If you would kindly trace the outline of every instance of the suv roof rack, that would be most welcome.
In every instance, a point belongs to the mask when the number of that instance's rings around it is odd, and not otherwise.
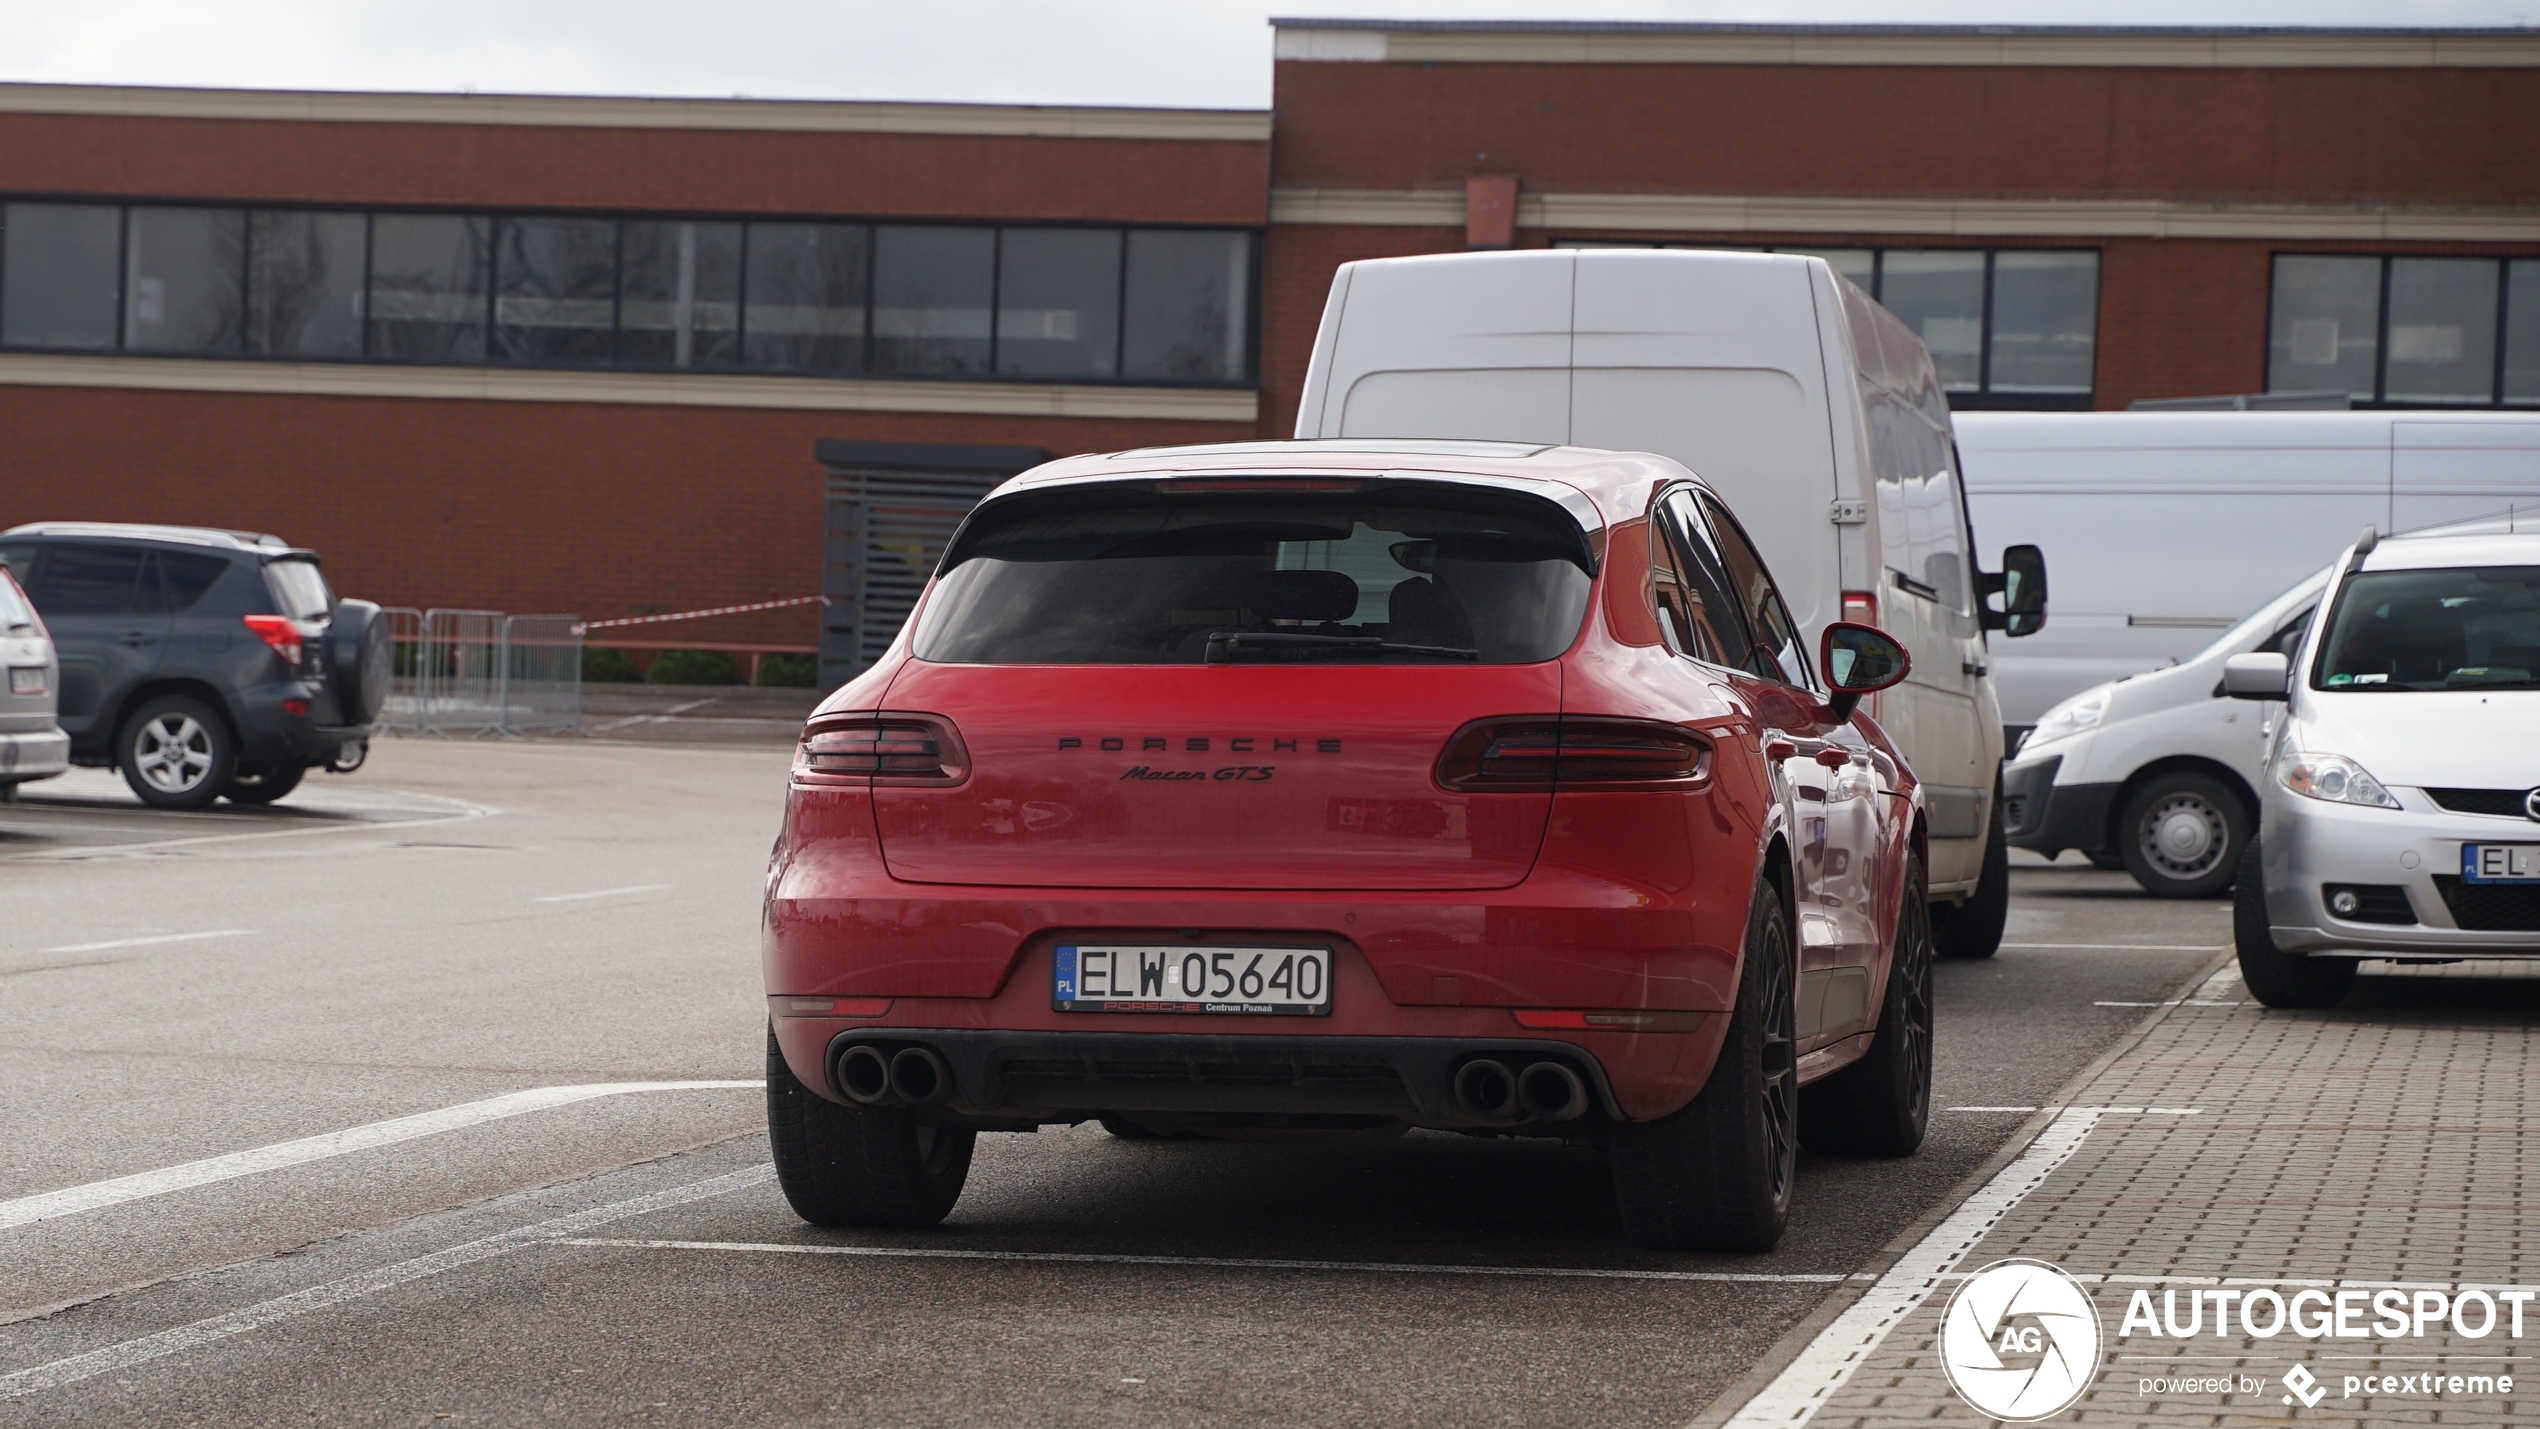
[[[39,522],[18,526],[0,534],[11,535],[119,537],[255,550],[265,552],[290,551],[296,549],[278,535],[229,529],[136,523],[80,522]]]

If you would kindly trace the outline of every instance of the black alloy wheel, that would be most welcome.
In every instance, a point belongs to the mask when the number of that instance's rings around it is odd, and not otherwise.
[[[1753,893],[1736,1006],[1718,1059],[1703,1089],[1690,1104],[1669,1116],[1615,1128],[1611,1145],[1618,1208],[1626,1236],[1635,1244],[1649,1249],[1760,1252],[1773,1248],[1786,1226],[1795,1186],[1799,1135],[1794,960],[1788,909],[1770,876],[1759,880]]]
[[[1858,1061],[1802,1091],[1803,1144],[1812,1151],[1881,1156],[1908,1156],[1918,1149],[1928,1130],[1934,1057],[1934,998],[1932,946],[1921,858],[1909,855],[1889,977],[1872,1046]]]

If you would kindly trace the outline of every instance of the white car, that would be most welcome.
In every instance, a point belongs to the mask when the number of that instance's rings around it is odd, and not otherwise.
[[[2540,959],[2540,710],[2540,533],[2375,539],[2370,529],[2339,563],[2296,658],[2264,650],[2229,658],[2223,678],[2230,694],[2244,700],[2283,701],[2262,786],[2261,834],[2243,856],[2235,903],[2235,937],[2241,973],[2254,996],[2273,1007],[2331,1006],[2351,985],[2358,958]]]
[[[60,774],[68,768],[69,739],[56,722],[59,675],[57,654],[47,631],[7,568],[0,566],[0,666],[6,666],[7,686],[0,690],[0,799],[14,799],[19,784]]]
[[[2228,659],[2255,651],[2295,652],[2330,573],[2323,569],[2275,597],[2179,664],[2096,685],[2050,708],[2025,737],[2003,773],[2004,818],[2010,844],[2052,856],[2074,849],[2104,868],[2125,868],[2146,891],[2171,898],[2215,897],[2230,888],[2257,819],[2271,714],[2223,697],[2222,672]]]

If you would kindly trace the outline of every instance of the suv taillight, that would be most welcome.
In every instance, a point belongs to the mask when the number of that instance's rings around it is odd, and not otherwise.
[[[821,718],[808,727],[798,748],[793,774],[799,781],[812,784],[855,785],[861,784],[943,786],[960,783],[968,773],[967,754],[951,721],[932,715],[885,712],[850,714]]]
[[[1442,787],[1459,792],[1537,792],[1552,789],[1638,787],[1656,784],[1697,785],[1710,773],[1711,743],[1695,731],[1662,722],[1593,717],[1514,717],[1473,722],[1452,736],[1439,760],[1435,776]]]
[[[297,624],[287,617],[270,615],[247,615],[242,617],[243,623],[289,665],[296,667],[301,663],[303,651],[302,636]]]

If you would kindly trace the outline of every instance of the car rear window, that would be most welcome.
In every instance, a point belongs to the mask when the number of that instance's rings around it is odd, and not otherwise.
[[[2449,689],[2540,688],[2540,566],[2440,568],[2362,573],[2342,586],[2315,673],[2313,689],[2365,691],[2419,691]]]
[[[282,613],[296,619],[324,619],[332,612],[333,597],[317,565],[307,559],[287,559],[270,562],[266,567],[268,585]]]
[[[1554,659],[1576,638],[1586,607],[1594,560],[1586,538],[1569,515],[1540,498],[1442,483],[1336,483],[1331,491],[1281,491],[1196,481],[1035,494],[1001,500],[977,512],[948,552],[914,640],[918,658],[941,663],[1062,665],[1245,662],[1517,664]]]
[[[0,633],[15,635],[31,633],[36,624],[32,609],[21,596],[13,578],[0,578]]]

